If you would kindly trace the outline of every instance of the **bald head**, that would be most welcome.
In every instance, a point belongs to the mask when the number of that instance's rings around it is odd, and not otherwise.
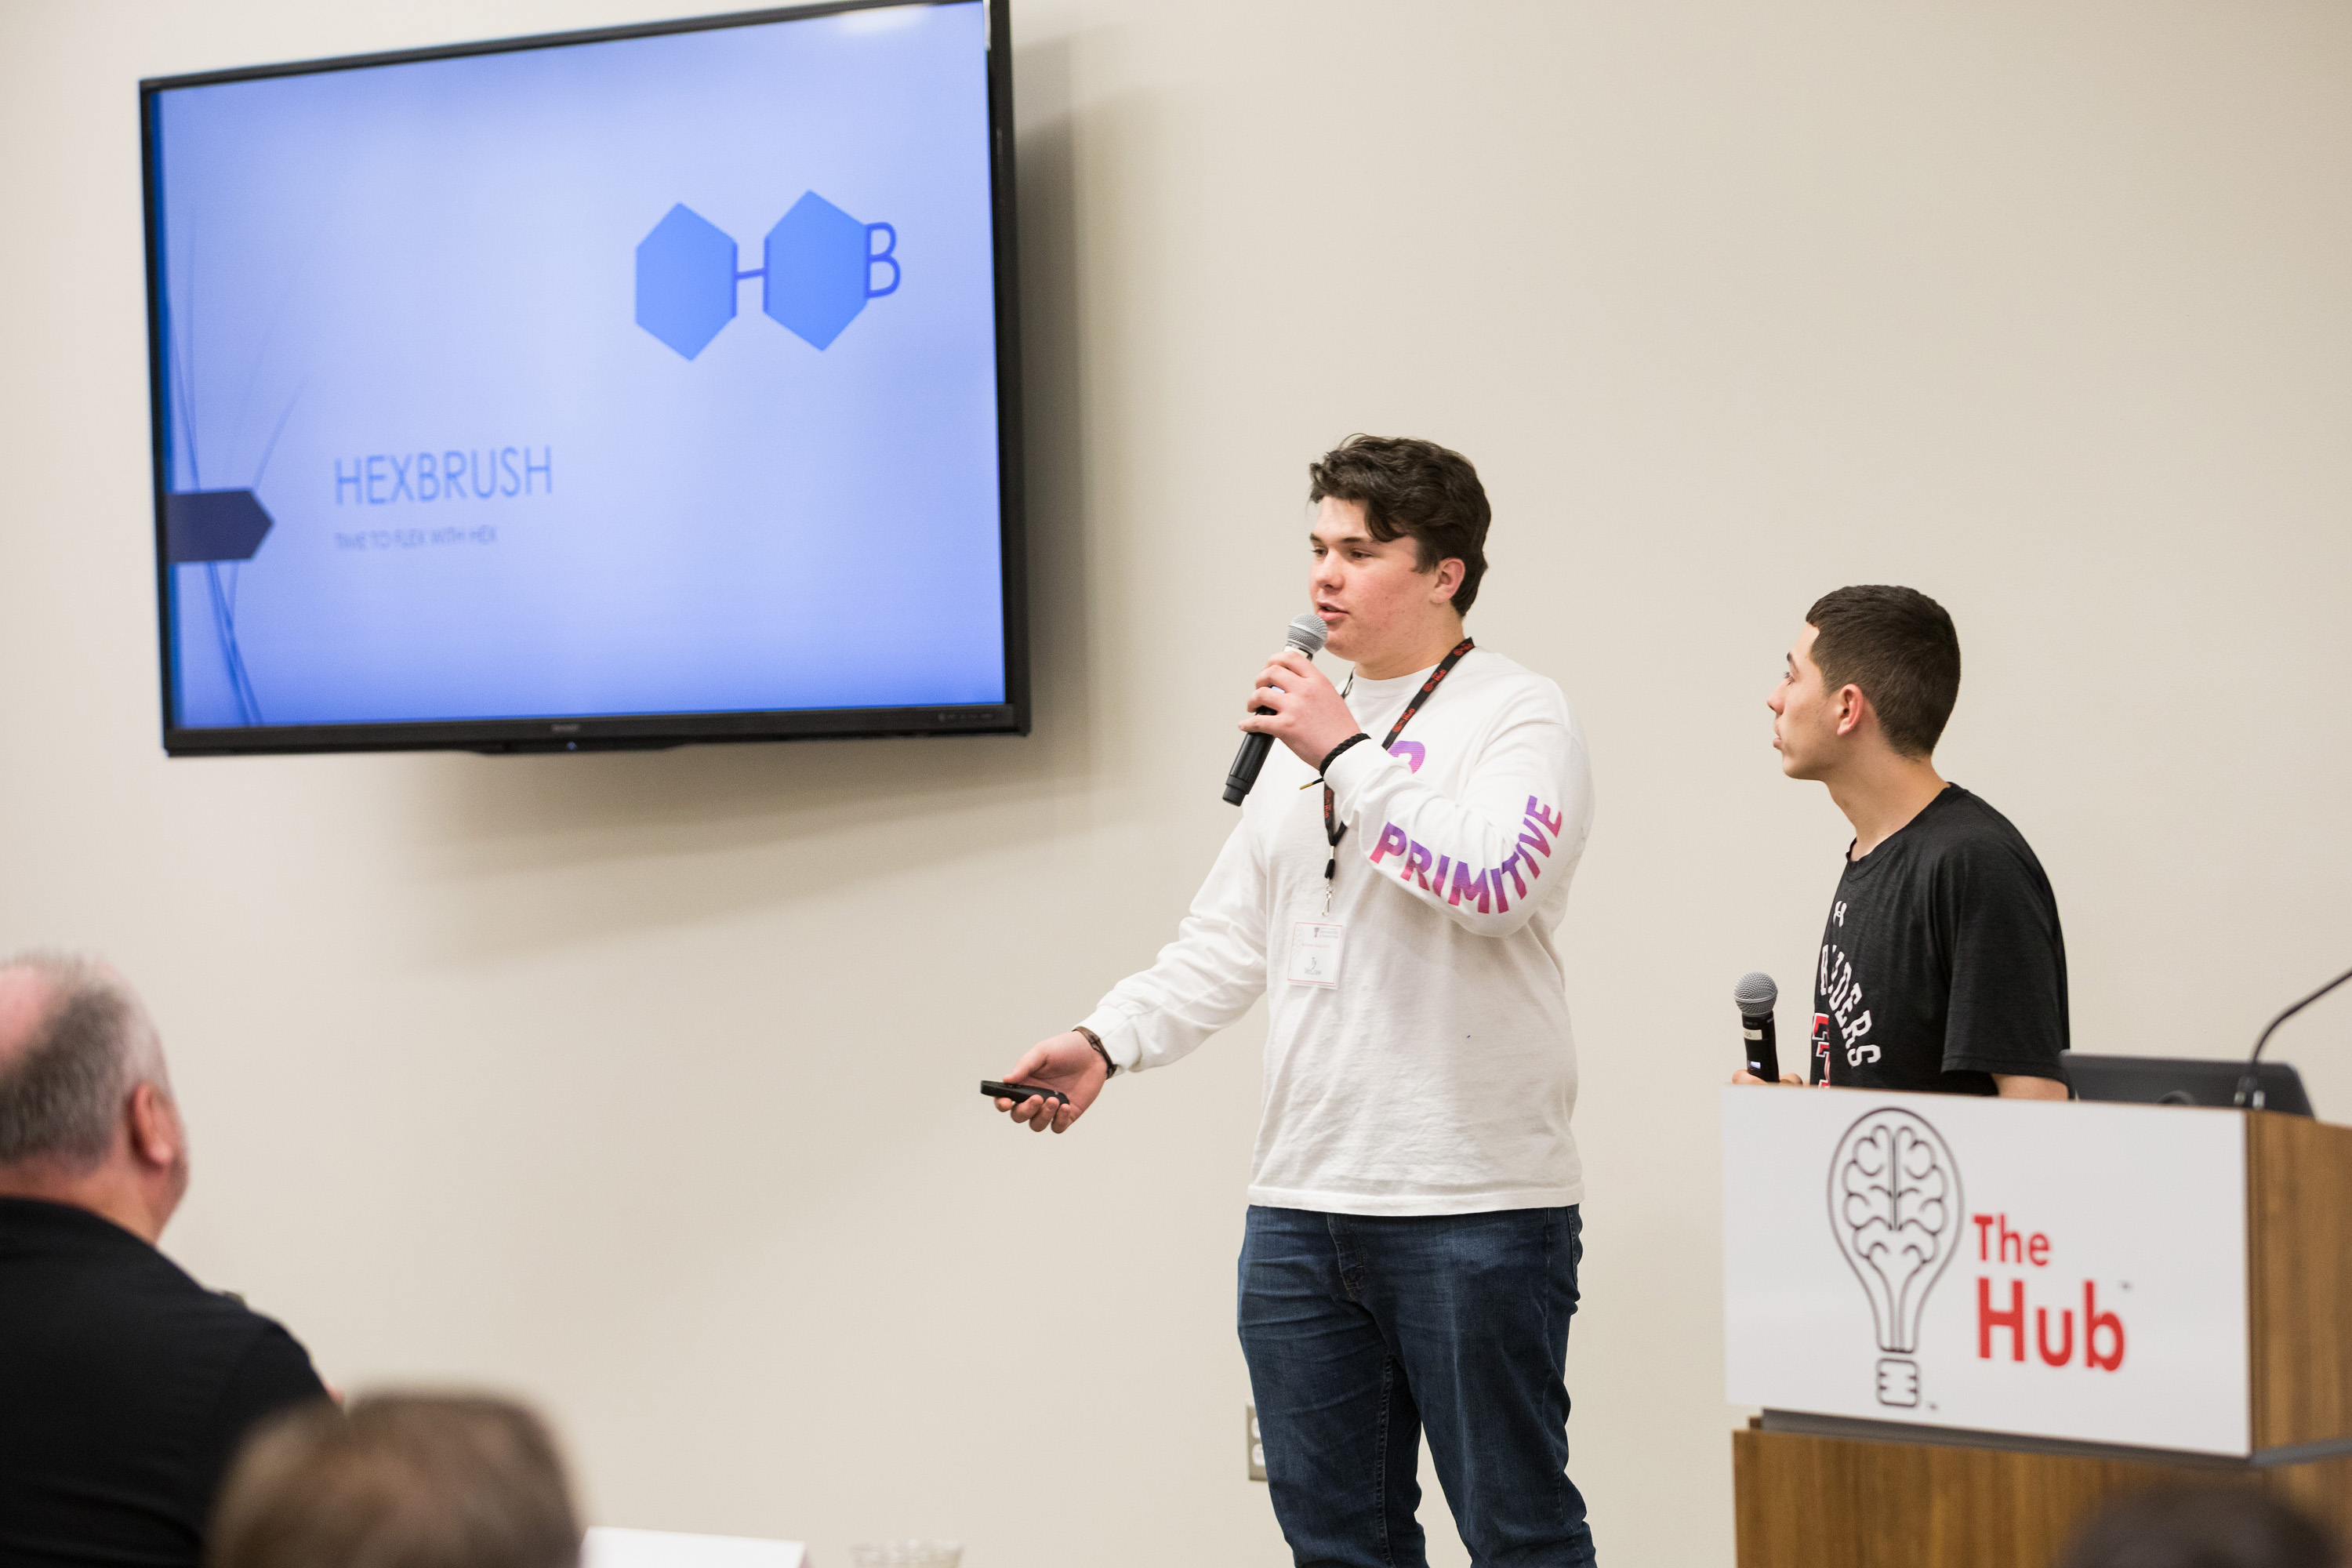
[[[0,962],[0,1192],[79,1203],[154,1239],[185,1186],[185,1152],[157,1034],[137,998],[119,974],[94,958],[35,952]]]

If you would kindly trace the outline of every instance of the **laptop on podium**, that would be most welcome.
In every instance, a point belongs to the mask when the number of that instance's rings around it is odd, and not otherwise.
[[[2232,1108],[2248,1067],[2242,1058],[2218,1060],[2150,1057],[2098,1055],[2069,1051],[2063,1059],[2076,1099],[2084,1100]],[[2297,1070],[2289,1063],[2264,1060],[2254,1070],[2255,1084],[2262,1093],[2262,1109],[2306,1117],[2315,1115]]]

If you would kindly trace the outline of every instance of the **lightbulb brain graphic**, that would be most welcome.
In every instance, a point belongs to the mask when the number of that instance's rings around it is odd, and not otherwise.
[[[1961,1232],[1962,1201],[1958,1164],[1939,1133],[1915,1112],[1891,1108],[1874,1111],[1858,1120],[1840,1141],[1831,1166],[1830,1207],[1833,1235],[1870,1300],[1878,1348],[1887,1353],[1877,1365],[1877,1397],[1881,1404],[1906,1407],[1918,1404],[1918,1369],[1910,1358],[1917,1350],[1919,1317],[1929,1291],[1952,1258]]]

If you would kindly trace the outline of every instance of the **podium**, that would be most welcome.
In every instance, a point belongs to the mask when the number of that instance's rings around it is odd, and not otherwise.
[[[1741,1087],[1723,1092],[1727,1397],[1764,1411],[1732,1440],[1739,1568],[2041,1568],[2097,1505],[2123,1491],[2190,1482],[2269,1487],[2352,1538],[2352,1131],[2269,1112]]]

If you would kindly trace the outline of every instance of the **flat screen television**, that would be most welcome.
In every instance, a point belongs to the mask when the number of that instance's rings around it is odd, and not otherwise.
[[[582,750],[713,741],[1029,730],[1006,0],[824,5],[154,79],[142,83],[163,742],[172,755],[369,749]]]

